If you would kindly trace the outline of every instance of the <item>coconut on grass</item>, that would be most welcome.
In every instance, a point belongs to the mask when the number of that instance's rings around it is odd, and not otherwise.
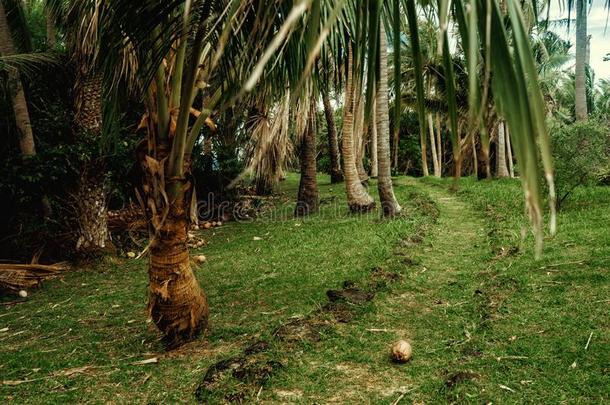
[[[398,363],[405,363],[409,361],[412,357],[412,347],[406,340],[401,340],[393,344],[391,351],[392,360]]]

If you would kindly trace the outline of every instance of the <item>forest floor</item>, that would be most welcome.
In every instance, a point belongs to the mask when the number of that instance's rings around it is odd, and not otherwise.
[[[200,232],[210,244],[194,254],[205,254],[209,260],[195,271],[211,305],[211,329],[203,338],[172,352],[165,352],[154,325],[146,320],[146,260],[110,259],[95,267],[74,269],[59,280],[48,282],[21,304],[0,306],[0,403],[172,403],[179,402],[352,403],[602,403],[610,400],[610,188],[583,188],[573,195],[559,215],[559,235],[546,238],[543,258],[535,262],[532,237],[521,231],[525,225],[520,182],[513,180],[482,182],[464,178],[459,193],[448,193],[450,180],[396,178],[396,193],[405,215],[393,221],[381,221],[376,213],[355,217],[346,212],[343,185],[329,185],[327,176],[320,176],[322,212],[303,220],[290,217],[299,179],[292,174],[260,219]],[[393,364],[389,357],[389,346],[398,339],[407,339],[413,346],[413,359],[405,365]]]

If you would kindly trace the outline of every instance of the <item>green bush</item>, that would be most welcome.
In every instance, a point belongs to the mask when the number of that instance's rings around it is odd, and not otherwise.
[[[597,184],[602,176],[608,172],[610,159],[608,132],[600,123],[592,120],[584,122],[579,122],[552,130],[551,140],[554,160],[558,204],[558,208],[565,201],[575,188],[586,185]]]

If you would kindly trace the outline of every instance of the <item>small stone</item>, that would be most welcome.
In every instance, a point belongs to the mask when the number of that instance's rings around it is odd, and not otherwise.
[[[133,259],[137,256],[136,255],[135,253],[130,251],[130,252],[127,253],[127,257],[131,259]]]
[[[20,297],[25,298],[29,295],[28,294],[27,291],[24,290],[20,290],[19,293],[18,293]]]
[[[217,227],[220,227],[224,224],[220,221],[217,222]]]
[[[203,228],[206,229],[210,229],[212,226],[213,225],[209,222],[205,222],[207,223],[204,223]]]

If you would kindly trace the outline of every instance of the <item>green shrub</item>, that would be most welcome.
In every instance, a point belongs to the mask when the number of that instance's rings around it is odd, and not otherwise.
[[[576,187],[598,183],[601,176],[608,172],[610,158],[608,136],[608,130],[595,121],[591,120],[586,122],[579,122],[556,129],[551,131],[551,140],[554,159],[558,204],[558,209]]]

